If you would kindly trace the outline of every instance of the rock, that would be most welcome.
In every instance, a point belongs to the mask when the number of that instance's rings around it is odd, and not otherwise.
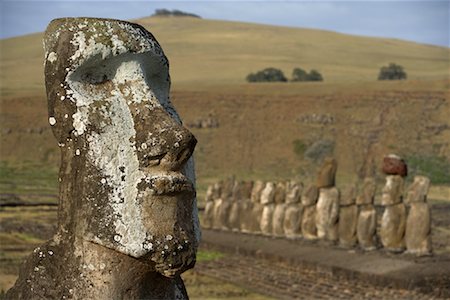
[[[264,188],[261,193],[261,201],[260,199],[261,204],[266,205],[274,202],[275,189],[275,184],[272,182],[267,182]]]
[[[331,158],[326,158],[324,161],[323,165],[322,165],[317,177],[316,185],[318,188],[322,188],[333,187],[335,184],[335,177],[337,169],[337,163],[335,159]]]
[[[317,237],[326,239],[332,241],[336,241],[338,238],[338,230],[339,208],[339,192],[337,188],[321,188],[319,191],[319,198],[317,202],[316,209],[316,217]]]
[[[302,205],[306,207],[307,206],[315,205],[317,201],[319,193],[317,186],[313,185],[309,185],[304,191],[301,197],[301,201]]]
[[[382,170],[384,174],[389,175],[398,175],[402,177],[406,177],[407,175],[407,166],[405,161],[400,157],[394,154],[386,155],[383,159],[383,163]]]
[[[351,185],[352,186],[345,186],[345,187],[341,189],[339,201],[339,205],[342,206],[347,206],[352,205],[356,203],[356,190],[355,186]]]
[[[398,175],[388,175],[390,176],[386,176],[386,183],[384,187],[383,187],[381,199],[381,205],[385,206],[390,205],[398,204],[398,203],[402,202],[403,194],[403,189],[404,181],[402,177]]]
[[[394,205],[386,206],[381,221],[380,233],[379,233],[382,245],[387,250],[393,252],[400,252],[404,250],[405,246],[404,236],[405,232],[406,216],[406,209],[404,203],[400,203]]]
[[[262,181],[256,181],[253,186],[251,194],[251,201],[253,202],[260,203],[262,190],[265,188],[265,183]]]
[[[341,206],[339,210],[338,234],[339,238],[339,244],[344,247],[352,247],[356,245],[357,239],[356,231],[357,227],[358,219],[358,207],[355,205],[349,205],[347,206]]]
[[[49,122],[61,150],[61,159],[58,232],[53,238],[36,249],[26,261],[15,284],[6,294],[6,299],[188,299],[180,274],[194,266],[200,235],[194,183],[195,175],[192,156],[197,140],[182,124],[169,99],[170,78],[167,59],[157,40],[140,25],[118,20],[85,18],[63,18],[52,21],[45,32],[45,79],[48,101]]]
[[[430,179],[424,176],[415,176],[414,178],[414,182],[409,186],[407,194],[405,201],[405,203],[410,204],[408,203],[422,202],[426,202],[427,196],[429,190],[430,184]]]
[[[303,213],[302,217],[301,226],[302,235],[305,239],[310,240],[318,239],[317,238],[316,216],[316,209],[315,205],[310,205],[312,206],[304,206],[303,209]]]
[[[368,251],[376,249],[376,239],[377,219],[376,210],[372,204],[367,204],[359,206],[358,220],[357,223],[357,237],[359,246],[364,250]]]
[[[290,239],[300,238],[302,236],[301,229],[301,225],[303,212],[303,208],[300,202],[295,203],[291,203],[285,205],[287,205],[285,212],[284,220],[283,225],[284,232],[286,237]]]
[[[287,204],[300,202],[303,187],[302,183],[298,182],[290,182],[287,188],[286,195],[286,202]]]
[[[358,205],[373,204],[376,191],[376,182],[374,178],[370,177],[366,177],[364,180],[363,185],[358,196],[357,195],[356,204]]]
[[[411,203],[406,223],[405,241],[406,247],[408,253],[412,253],[418,255],[428,255],[432,253],[431,232],[431,217],[430,208],[428,204],[424,202],[418,202],[416,201]]]
[[[272,219],[273,221],[274,205],[273,203],[269,203],[265,205],[264,206],[262,212],[260,226],[260,230],[263,235],[272,235],[273,232]]]

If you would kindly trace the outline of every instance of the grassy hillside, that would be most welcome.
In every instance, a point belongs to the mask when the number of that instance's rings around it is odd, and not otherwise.
[[[372,81],[376,79],[380,67],[390,62],[394,62],[404,66],[410,79],[436,79],[448,77],[450,49],[425,45],[405,41],[354,36],[318,30],[281,27],[234,22],[218,21],[190,18],[149,17],[134,21],[143,25],[153,33],[162,45],[171,63],[171,73],[175,87],[192,86],[200,87],[210,84],[230,84],[243,83],[247,74],[269,66],[280,68],[290,77],[293,67],[301,67],[308,70],[314,68],[320,71],[327,82],[349,82]],[[25,36],[0,41],[0,67],[2,71],[0,75],[0,90],[5,94],[40,90],[42,93],[43,67],[42,33]]]

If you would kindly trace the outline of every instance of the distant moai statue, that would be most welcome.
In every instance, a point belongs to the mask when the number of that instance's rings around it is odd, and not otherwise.
[[[222,200],[219,205],[217,209],[216,221],[215,225],[216,229],[227,230],[231,230],[229,222],[229,217],[232,205],[232,201],[233,191],[235,184],[236,183],[234,177],[231,177],[223,182],[221,192],[220,199]]]
[[[244,223],[246,228],[244,232],[248,232],[257,234],[261,232],[261,220],[264,206],[261,202],[261,196],[262,192],[265,187],[265,183],[262,181],[255,181],[252,188],[250,200],[251,202],[251,214],[246,218]]]
[[[279,237],[285,237],[284,231],[284,227],[283,227],[285,215],[286,206],[285,202],[286,194],[286,183],[282,182],[277,183],[274,198],[275,205],[272,219],[273,235]]]
[[[428,255],[432,253],[431,232],[431,216],[429,204],[427,202],[427,196],[430,185],[430,179],[424,176],[415,176],[414,181],[408,189],[406,200],[406,204],[410,206],[406,224],[405,241],[407,252],[418,255]]]
[[[240,231],[241,229],[243,219],[249,218],[249,209],[250,199],[253,182],[248,182],[240,181],[235,184],[233,191],[232,200],[233,198],[232,205],[230,210],[229,221],[230,227],[232,231]]]
[[[196,142],[194,136],[183,126],[169,99],[169,74],[168,61],[156,39],[141,26],[120,20],[84,18],[53,19],[45,32],[45,77],[48,101],[49,121],[61,149],[60,194],[58,231],[53,238],[36,249],[23,265],[17,283],[5,294],[8,299],[187,299],[187,294],[180,274],[194,265],[200,236],[195,193],[195,176],[192,155]]]
[[[375,179],[371,177],[368,177],[364,179],[362,186],[358,195],[356,199],[356,204],[358,208],[358,215],[356,231],[358,243],[361,249],[369,251],[370,250],[375,250],[377,245],[376,242],[377,216],[376,210],[373,204],[376,191],[376,183]]]
[[[302,216],[303,212],[303,207],[300,201],[303,188],[302,182],[291,181],[287,186],[286,195],[286,207],[283,225],[284,232],[286,237],[292,239],[299,238],[302,236],[301,229]]]
[[[356,190],[355,186],[351,185],[352,186],[347,186],[341,190],[341,193],[339,201],[339,219],[338,228],[339,244],[344,247],[352,247],[356,245],[357,239],[356,231],[357,227],[358,217],[358,208],[355,203],[356,203]]]
[[[205,207],[201,225],[202,225],[202,227],[207,229],[212,228],[213,221],[214,203],[214,189],[215,185],[209,185],[206,192],[205,199]]]
[[[335,186],[335,179],[337,168],[337,163],[335,159],[331,158],[326,158],[320,170],[317,178],[316,185],[319,189],[319,195],[316,207],[316,216],[317,238],[323,238],[330,241],[337,241],[338,239],[339,200],[339,191]]]
[[[276,187],[273,182],[267,182],[264,188],[261,193],[261,203],[263,206],[263,210],[262,212],[260,225],[261,233],[265,235],[272,235],[273,229],[272,224],[274,208],[274,198]]]
[[[220,181],[216,183],[216,187],[217,195],[215,192],[214,197],[214,201],[212,217],[212,228],[215,229],[220,229],[222,228],[222,224],[220,222],[220,215],[219,217],[223,204],[222,191],[224,187],[224,181]]]
[[[301,197],[301,204],[303,208],[303,211],[301,225],[302,237],[308,240],[312,240],[317,239],[316,214],[316,204],[318,199],[319,191],[316,185],[310,184],[304,191]]]
[[[402,252],[405,248],[405,243],[404,239],[406,222],[406,208],[403,202],[403,197],[404,183],[403,176],[406,176],[407,172],[406,163],[399,157],[395,155],[387,155],[383,161],[383,171],[386,175],[386,183],[382,190],[381,205],[385,207],[381,220],[380,235],[381,243],[386,250],[394,252]]]

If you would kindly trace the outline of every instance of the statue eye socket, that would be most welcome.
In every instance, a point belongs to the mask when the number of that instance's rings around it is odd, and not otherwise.
[[[110,80],[107,75],[108,74],[91,72],[86,72],[81,75],[81,80],[89,84],[94,85],[98,85],[103,84],[109,81],[111,81]]]

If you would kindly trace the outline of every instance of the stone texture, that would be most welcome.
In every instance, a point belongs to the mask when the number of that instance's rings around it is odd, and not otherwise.
[[[356,231],[358,220],[358,207],[355,205],[350,205],[346,206],[341,206],[339,210],[339,220],[338,227],[339,245],[345,247],[352,247],[356,245],[357,239]]]
[[[321,188],[319,191],[319,198],[317,202],[316,209],[316,218],[317,234],[318,238],[323,238],[332,241],[336,241],[338,238],[338,230],[339,208],[339,192],[337,188]]]
[[[299,202],[289,203],[286,208],[284,217],[283,228],[286,238],[293,239],[298,238],[302,236],[301,230],[301,226],[303,211],[303,206]]]
[[[250,199],[245,199],[241,202],[240,211],[240,231],[244,233],[251,233],[252,231],[252,225],[255,221],[254,220],[255,216],[253,214],[253,204]]]
[[[404,181],[402,177],[398,175],[388,175],[390,176],[386,176],[386,183],[382,190],[381,203],[381,205],[385,206],[390,205],[394,205],[399,203],[402,202],[403,196],[404,185]]]
[[[269,204],[264,205],[262,212],[260,224],[260,230],[263,235],[272,235],[273,231],[272,221],[273,221],[274,206],[276,206],[272,203],[267,203]]]
[[[319,191],[316,185],[309,185],[304,191],[301,197],[301,202],[303,206],[306,206],[315,205],[318,199]]]
[[[360,248],[367,251],[376,249],[376,238],[377,220],[377,216],[375,208],[372,204],[360,205],[359,209],[357,225],[357,238]]]
[[[250,232],[257,234],[261,233],[261,228],[262,216],[264,208],[264,207],[265,206],[258,202],[253,202],[252,200],[252,207],[251,214],[249,218]]]
[[[300,202],[303,186],[301,182],[298,182],[292,181],[288,184],[286,192],[286,202],[287,204]]]
[[[431,235],[431,217],[430,208],[428,204],[424,202],[411,202],[411,203],[406,223],[405,241],[406,247],[408,253],[412,253],[418,255],[427,255],[431,254],[432,250]]]
[[[312,205],[308,206],[304,206],[303,209],[303,213],[302,217],[301,226],[302,235],[305,239],[310,240],[318,239],[317,238],[316,216],[316,209],[315,205]]]
[[[376,182],[374,178],[370,177],[366,177],[363,182],[362,186],[357,197],[356,202],[357,205],[373,204],[376,191]]]
[[[342,188],[340,192],[339,203],[340,206],[345,206],[352,205],[356,203],[356,188],[354,185],[350,185]]]
[[[212,197],[207,197],[208,201],[206,201],[205,206],[205,208],[202,220],[202,227],[203,227],[208,229],[213,227],[214,209],[214,199],[213,201]]]
[[[51,21],[45,33],[45,79],[48,102],[49,121],[61,151],[59,223],[57,234],[49,241],[37,248],[23,265],[16,283],[6,294],[6,299],[188,299],[180,274],[194,265],[200,235],[195,193],[195,177],[192,155],[197,140],[182,124],[169,99],[169,74],[168,61],[156,39],[141,26],[124,21],[86,18],[64,18]]]
[[[231,205],[228,220],[229,228],[233,231],[238,232],[236,231],[240,231],[241,227],[241,207],[243,200],[237,199],[232,199],[234,200]]]
[[[251,196],[251,201],[253,202],[260,203],[261,199],[261,195],[262,191],[265,187],[265,183],[262,181],[255,181],[252,189]]]
[[[427,196],[429,190],[430,184],[430,179],[424,176],[416,176],[414,177],[414,181],[408,188],[407,195],[405,201],[406,204],[417,202],[426,202]]]
[[[274,209],[272,223],[272,231],[274,236],[280,237],[284,236],[284,228],[283,226],[284,222],[284,218],[286,206],[285,202],[286,194],[286,184],[282,182],[278,182],[276,186],[274,197],[275,206]]]
[[[214,200],[213,215],[212,229],[222,229],[222,224],[220,218],[220,213],[222,209],[223,205],[223,201],[224,202],[222,198],[217,198]]]
[[[402,177],[406,177],[407,175],[407,166],[405,161],[400,157],[394,154],[386,155],[383,159],[383,163],[382,170],[384,174],[389,175],[398,175]]]
[[[217,219],[216,228],[222,230],[231,230],[231,227],[229,221],[229,216],[231,211],[232,203],[233,205],[232,199],[231,197],[229,198],[222,199],[221,204],[218,209]]]
[[[383,246],[386,250],[394,252],[400,252],[404,250],[405,246],[404,235],[405,235],[406,213],[406,209],[404,203],[400,203],[394,205],[386,206],[381,220],[380,234],[380,239]]]
[[[261,193],[261,201],[260,199],[261,204],[266,205],[274,202],[274,198],[276,187],[274,183],[272,182],[267,182],[264,188]]]
[[[318,173],[316,182],[316,186],[319,188],[323,188],[332,187],[335,185],[335,179],[337,168],[337,161],[333,158],[326,158]]]
[[[282,182],[280,182],[276,184],[276,186],[274,196],[274,202],[277,204],[285,203],[286,191],[286,184]]]

